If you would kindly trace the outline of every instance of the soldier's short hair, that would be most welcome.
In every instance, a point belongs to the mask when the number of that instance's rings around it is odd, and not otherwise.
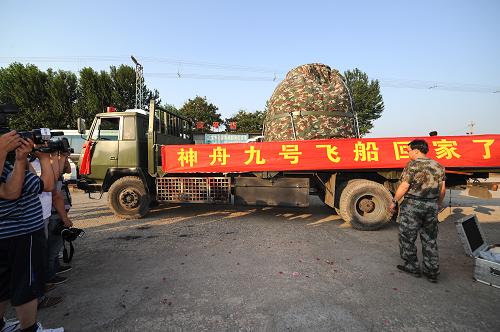
[[[416,149],[420,151],[421,153],[426,154],[427,154],[429,150],[427,142],[425,140],[421,140],[417,139],[410,142],[409,145],[412,150]]]

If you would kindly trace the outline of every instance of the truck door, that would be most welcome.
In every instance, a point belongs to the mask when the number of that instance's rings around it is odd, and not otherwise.
[[[104,179],[106,173],[109,168],[117,167],[119,155],[118,154],[119,148],[121,121],[121,117],[102,117],[97,118],[91,134],[91,138],[94,143],[92,150],[91,168],[92,172],[92,178],[97,179]]]

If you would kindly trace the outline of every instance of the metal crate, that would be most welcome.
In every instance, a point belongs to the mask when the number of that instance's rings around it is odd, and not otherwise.
[[[473,215],[467,215],[456,221],[455,222],[459,237],[464,247],[466,254],[474,258],[474,269],[473,276],[474,280],[478,281],[497,288],[500,288],[500,263],[494,261],[490,261],[479,257],[481,251],[486,251],[493,247],[500,245],[489,245],[486,240],[483,232],[478,221],[477,217],[474,213]]]
[[[231,203],[231,179],[224,177],[161,177],[156,179],[157,193],[157,197],[158,201],[167,202],[209,203]]]

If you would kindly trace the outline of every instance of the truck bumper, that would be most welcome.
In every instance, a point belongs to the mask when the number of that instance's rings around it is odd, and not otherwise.
[[[77,188],[86,192],[91,193],[100,192],[102,186],[99,184],[94,183],[90,183],[85,179],[78,179],[76,182]]]

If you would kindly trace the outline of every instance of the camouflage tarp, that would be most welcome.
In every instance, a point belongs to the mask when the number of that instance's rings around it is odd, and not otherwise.
[[[355,137],[354,121],[349,94],[340,73],[336,70],[322,64],[307,64],[298,67],[288,72],[285,79],[277,86],[269,101],[266,118],[264,122],[264,141],[293,140],[303,140],[329,138]]]

